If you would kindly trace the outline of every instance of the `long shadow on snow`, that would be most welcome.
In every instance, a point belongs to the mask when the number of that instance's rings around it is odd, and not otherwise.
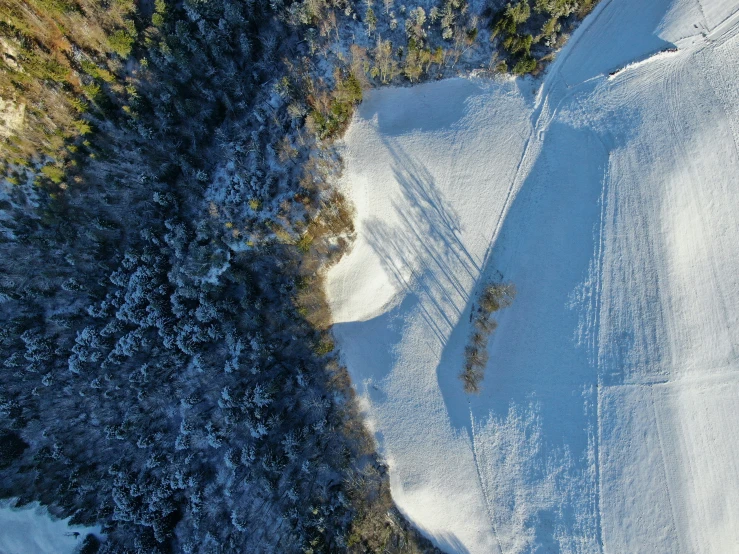
[[[398,102],[389,107],[384,101],[381,94],[369,94],[359,107],[359,117],[364,120],[371,121],[376,119],[379,132],[382,136],[397,136],[413,131],[429,132],[451,128],[462,119],[467,112],[467,100],[485,91],[478,82],[467,79],[450,79],[445,81],[429,83],[398,89],[394,93]],[[439,94],[440,87],[446,90],[447,94]],[[450,102],[449,98],[454,98],[454,102]]]
[[[551,388],[572,390],[580,397],[580,385],[595,385],[597,375],[586,340],[596,331],[592,321],[595,300],[594,263],[601,213],[600,200],[607,161],[603,145],[591,131],[575,129],[555,122],[547,132],[541,153],[508,211],[489,259],[481,270],[477,286],[448,338],[438,369],[438,378],[454,428],[470,430],[470,414],[477,420],[485,419],[491,409],[499,416],[505,416],[512,401],[524,405],[533,394],[541,400]],[[471,329],[469,314],[480,285],[491,280],[498,280],[500,276],[516,285],[518,293],[512,307],[495,315],[500,327],[491,337],[489,349],[490,359],[480,395],[465,395],[458,377],[462,368],[463,352]],[[552,421],[570,421],[570,415],[551,413]],[[562,408],[560,399],[555,396],[558,411]]]
[[[369,321],[337,324],[346,361],[361,359],[366,374],[357,376],[373,403],[384,401],[381,383],[395,364],[395,348],[402,338],[403,315],[418,309],[444,348],[436,374],[452,427],[475,440],[475,429],[489,435],[489,429],[517,427],[502,423],[515,407],[524,421],[532,417],[537,421],[536,439],[531,439],[531,427],[516,432],[522,441],[539,441],[524,446],[541,458],[522,470],[531,474],[511,477],[537,482],[547,482],[552,458],[574,460],[575,467],[562,467],[559,476],[585,474],[585,454],[594,424],[594,411],[586,409],[586,402],[592,401],[597,378],[593,358],[594,314],[596,293],[593,266],[600,215],[599,201],[607,159],[602,145],[592,133],[555,123],[548,131],[541,154],[507,214],[489,261],[483,267],[465,248],[460,237],[460,221],[441,194],[428,170],[408,157],[400,146],[388,138],[385,144],[393,156],[395,177],[401,186],[404,200],[393,206],[402,220],[401,230],[377,220],[366,222],[364,232],[390,275],[399,283],[402,296],[400,305]],[[473,299],[467,292],[470,282],[481,283],[499,271],[518,286],[519,294],[512,307],[498,315],[500,326],[491,341],[489,366],[480,396],[465,395],[458,377],[463,361],[463,351],[470,331],[469,316]],[[558,529],[553,522],[552,506],[536,505],[526,524],[534,528],[536,545],[549,551],[558,551],[557,533],[580,518],[579,508],[564,505],[556,506]],[[491,451],[477,460],[482,488],[495,489],[497,467],[489,467],[501,452]],[[491,513],[505,490],[485,490]],[[450,551],[464,552],[454,537],[446,537]],[[365,349],[367,336],[372,336],[378,348]],[[534,482],[530,491],[533,498],[538,493]],[[502,452],[506,460],[516,454]],[[492,417],[497,425],[487,426]]]
[[[491,337],[489,348],[490,357],[480,395],[466,395],[458,378],[463,362],[463,351],[471,330],[468,317],[461,317],[447,340],[437,372],[439,384],[453,428],[468,433],[474,443],[476,432],[491,422],[499,428],[512,407],[525,410],[533,404],[541,429],[541,444],[532,445],[541,459],[540,467],[547,467],[553,455],[565,455],[575,464],[566,471],[585,475],[588,441],[596,424],[594,411],[586,405],[594,400],[597,370],[594,363],[596,343],[592,339],[597,331],[597,240],[600,229],[601,208],[599,201],[602,191],[607,160],[602,144],[592,132],[556,123],[549,128],[540,155],[511,205],[477,287],[500,273],[519,290],[513,306],[497,314],[499,328]],[[537,546],[551,552],[559,549],[554,526],[544,523],[546,511],[542,509],[530,523],[535,530]],[[478,458],[478,470],[483,485],[496,482],[495,472],[502,468],[482,467]],[[573,525],[577,515],[572,507],[559,506],[563,526]],[[487,490],[487,503],[501,502],[500,491]],[[547,474],[516,476],[525,480],[546,480]],[[468,301],[463,313],[468,315],[473,306]],[[507,459],[515,458],[515,452],[504,453]],[[514,464],[525,461],[512,459]]]
[[[418,305],[424,313],[424,318],[439,340],[443,344],[461,314],[460,308],[469,300],[465,285],[458,275],[466,274],[466,281],[476,278],[480,271],[480,265],[467,250],[461,239],[460,219],[443,197],[427,169],[411,159],[397,142],[386,138],[384,142],[393,159],[393,170],[396,181],[400,184],[403,200],[392,205],[403,225],[400,231],[378,219],[366,222],[364,231],[371,246],[379,256],[386,272],[391,275],[405,294],[412,292],[418,296]]]
[[[666,15],[679,3],[674,0],[651,0],[647,2],[639,0],[603,0],[601,8],[596,8],[597,12],[583,26],[582,32],[575,43],[569,45],[562,51],[565,57],[558,69],[563,80],[570,88],[595,77],[617,71],[631,63],[644,60],[662,51],[674,48],[675,45],[659,37]],[[623,29],[623,32],[613,33],[611,29]],[[699,30],[695,27],[696,35]]]

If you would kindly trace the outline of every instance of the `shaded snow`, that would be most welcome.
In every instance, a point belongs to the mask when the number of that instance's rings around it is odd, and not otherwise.
[[[368,94],[347,134],[345,189],[356,206],[358,238],[351,252],[329,272],[328,287],[342,354],[368,406],[368,420],[389,463],[393,495],[398,505],[422,531],[448,552],[739,552],[739,436],[739,362],[739,188],[739,87],[733,73],[739,59],[739,2],[724,0],[604,0],[575,33],[542,82],[451,80],[405,89],[385,89]],[[516,284],[519,293],[512,307],[500,313],[481,395],[465,396],[459,380],[472,303],[483,282],[502,278]]]
[[[100,528],[88,528],[81,526],[71,526],[67,523],[70,518],[62,520],[52,517],[47,510],[36,502],[20,508],[15,508],[13,503],[9,501],[3,501],[0,505],[0,554],[71,554],[79,548],[87,534],[92,533],[100,536]],[[75,531],[79,536],[74,536]]]

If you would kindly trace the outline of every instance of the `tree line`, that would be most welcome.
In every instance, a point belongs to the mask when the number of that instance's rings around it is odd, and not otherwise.
[[[368,87],[448,76],[479,66],[500,71],[501,46],[513,57],[547,55],[541,39],[517,38],[546,17],[565,25],[588,4],[537,0],[524,20],[525,7],[489,3],[476,12],[463,0],[448,0],[411,7],[393,1],[315,0],[200,0],[140,2],[128,0],[0,0],[0,155],[3,176],[0,203],[0,496],[45,503],[53,513],[82,524],[102,524],[105,541],[87,540],[86,552],[422,552],[434,550],[393,507],[386,472],[361,421],[346,369],[341,366],[329,332],[331,320],[322,285],[322,272],[339,258],[354,238],[351,205],[332,187],[343,164],[333,141],[341,136]],[[499,22],[515,11],[515,24]]]

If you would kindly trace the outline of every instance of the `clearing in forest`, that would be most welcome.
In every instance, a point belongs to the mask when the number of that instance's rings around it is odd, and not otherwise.
[[[367,418],[389,463],[393,496],[402,512],[447,552],[730,552],[739,546],[739,436],[739,318],[739,188],[739,89],[733,71],[739,61],[739,3],[734,0],[603,0],[577,31],[541,80],[449,80],[410,88],[378,90],[368,94],[346,136],[345,191],[357,208],[357,240],[350,252],[327,275],[338,345],[366,405]],[[502,278],[516,286],[516,301],[495,315],[498,327],[487,343],[488,360],[479,394],[467,394],[458,378],[472,330],[471,310],[485,284]]]

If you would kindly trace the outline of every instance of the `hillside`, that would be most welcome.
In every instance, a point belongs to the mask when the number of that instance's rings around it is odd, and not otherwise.
[[[438,546],[448,552],[730,552],[739,549],[738,514],[739,480],[736,403],[739,399],[738,240],[739,91],[732,71],[739,59],[739,4],[726,0],[604,0],[578,29],[542,80],[450,80],[407,89],[387,89],[368,93],[346,136],[344,191],[357,208],[357,239],[351,251],[329,274],[328,293],[336,322],[334,332],[389,467],[392,494],[400,509]],[[479,395],[466,394],[459,378],[481,289],[488,282],[511,282],[518,292],[512,306],[495,315],[499,327],[490,337],[485,375]]]

